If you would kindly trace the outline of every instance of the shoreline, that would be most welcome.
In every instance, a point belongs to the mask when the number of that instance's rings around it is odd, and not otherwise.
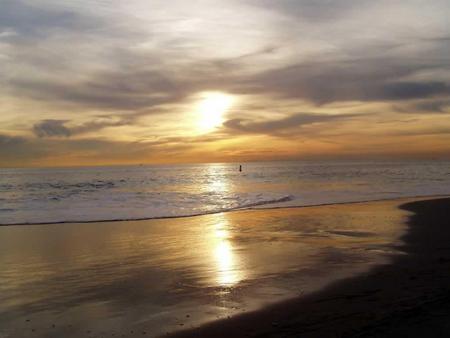
[[[249,210],[189,218],[85,224],[47,225],[40,227],[2,227],[1,246],[3,250],[4,278],[11,278],[3,299],[15,300],[17,304],[4,302],[2,323],[9,337],[21,338],[34,329],[36,337],[48,338],[67,337],[79,338],[90,330],[92,338],[112,335],[134,337],[146,332],[151,338],[169,334],[176,337],[352,337],[350,330],[359,329],[393,314],[373,313],[376,303],[382,309],[401,310],[404,305],[390,304],[383,301],[400,297],[402,302],[409,301],[408,308],[417,307],[417,295],[432,294],[442,286],[432,282],[422,283],[414,269],[436,265],[426,262],[404,264],[407,253],[413,253],[412,248],[423,246],[423,234],[414,240],[409,237],[410,230],[424,228],[407,223],[413,219],[414,209],[399,206],[434,203],[440,199],[429,197],[420,199],[406,198],[384,201],[311,207]],[[421,219],[447,221],[450,202],[446,202],[445,217],[438,217],[434,211]],[[448,277],[432,271],[425,274],[444,282],[450,285]],[[450,242],[448,232],[443,234],[431,233],[429,242],[436,238]],[[412,289],[405,296],[403,288],[394,292],[390,284]],[[437,266],[446,268],[447,253]],[[61,317],[52,315],[53,311],[61,312]],[[381,278],[373,271],[384,271]],[[386,275],[397,277],[392,280],[385,279]],[[64,253],[61,260],[56,253]],[[417,280],[419,285],[409,285]]]
[[[439,194],[440,195],[430,195],[408,196],[368,200],[341,202],[325,203],[301,205],[278,206],[273,203],[269,203],[265,205],[246,207],[239,207],[231,209],[195,214],[189,215],[173,216],[151,217],[139,218],[115,219],[80,221],[74,221],[72,220],[56,222],[14,223],[4,224],[0,223],[0,227],[17,226],[53,225],[68,224],[80,224],[103,223],[113,223],[118,222],[139,221],[162,220],[192,218],[211,215],[244,211],[257,211],[287,209],[299,209],[316,207],[360,204],[392,201],[428,199],[446,198],[450,196],[448,193],[443,195]]]
[[[450,275],[448,271],[450,264],[450,197],[418,199],[400,204],[399,209],[412,212],[407,221],[408,230],[401,238],[402,242],[401,249],[405,254],[393,257],[391,263],[376,267],[364,274],[339,281],[317,292],[271,305],[256,311],[209,323],[199,327],[169,334],[173,338],[206,337],[309,337],[397,337],[401,336],[414,337],[450,337]]]

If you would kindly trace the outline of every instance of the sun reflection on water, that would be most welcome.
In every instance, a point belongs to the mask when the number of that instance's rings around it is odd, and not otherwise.
[[[223,286],[232,286],[239,282],[242,278],[241,272],[239,268],[239,262],[232,243],[230,239],[229,224],[224,214],[220,215],[221,219],[215,224],[213,244],[213,249],[217,275],[216,279],[217,283]]]
[[[213,269],[216,273],[215,282],[221,286],[233,286],[243,279],[242,271],[236,249],[232,239],[231,225],[225,213],[220,213],[213,216],[214,220],[208,233],[208,239],[211,249],[211,254],[214,264]],[[228,181],[225,176],[219,174],[217,168],[219,165],[210,165],[207,169],[209,179],[205,190],[212,192],[225,192],[231,188]]]

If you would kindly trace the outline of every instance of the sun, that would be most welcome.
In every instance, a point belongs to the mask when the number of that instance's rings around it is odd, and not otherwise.
[[[222,124],[224,119],[223,115],[232,105],[235,99],[231,95],[220,92],[206,92],[201,95],[201,99],[198,104],[197,111],[199,115],[198,122],[199,129],[203,132],[211,131]]]

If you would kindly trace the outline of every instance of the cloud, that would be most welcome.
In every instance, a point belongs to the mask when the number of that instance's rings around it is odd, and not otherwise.
[[[450,104],[450,100],[433,100],[431,101],[427,101],[418,103],[415,105],[415,109],[422,112],[437,113],[445,113],[449,112]]]
[[[67,137],[97,131],[109,127],[115,127],[133,124],[137,118],[146,113],[145,111],[132,114],[115,116],[100,117],[95,120],[76,125],[69,127],[66,124],[72,121],[67,120],[61,120],[49,119],[41,121],[35,124],[32,129],[33,133],[38,137],[42,138],[51,137]]]
[[[390,135],[401,136],[420,136],[441,135],[450,136],[450,126],[438,126],[436,127],[423,127],[415,129],[407,130],[397,130],[390,133],[389,132]]]
[[[0,135],[0,146],[5,147],[12,145],[22,144],[23,143],[25,139],[21,137],[16,136],[12,136],[1,134]]]
[[[159,161],[166,156],[188,160],[190,155],[186,153],[194,147],[190,144],[182,141],[172,140],[163,138],[155,141],[130,142],[126,141],[102,140],[91,138],[80,139],[47,137],[39,138],[16,137],[0,134],[0,167],[28,166],[33,165],[54,165],[56,161],[65,165],[73,165],[127,163],[136,163],[152,161]]]
[[[333,102],[352,101],[361,101],[370,102],[377,101],[406,100],[423,98],[435,96],[445,96],[450,94],[450,87],[448,83],[443,81],[418,80],[414,81],[404,81],[400,79],[410,77],[418,73],[447,67],[447,61],[437,62],[398,60],[390,58],[383,58],[371,59],[364,59],[323,62],[306,62],[295,65],[270,70],[242,80],[236,84],[236,91],[248,93],[267,93],[283,98],[295,98],[308,100],[317,104],[324,104]]]
[[[20,165],[24,164],[28,164],[35,159],[39,158],[45,155],[48,150],[43,147],[35,147],[32,142],[28,139],[24,137],[18,136],[13,136],[4,134],[0,134],[0,166],[4,166],[8,167]]]
[[[380,99],[385,100],[407,100],[412,99],[425,98],[440,95],[450,95],[450,87],[447,83],[441,82],[396,82],[398,83],[386,84],[380,87],[380,92],[368,93],[368,98]]]
[[[81,107],[88,108],[99,108],[119,110],[132,110],[160,105],[165,103],[177,101],[181,95],[176,86],[167,76],[157,72],[144,70],[140,72],[120,72],[111,71],[107,73],[91,75],[91,79],[85,81],[79,82],[74,81],[69,83],[62,81],[50,81],[46,79],[39,80],[35,79],[31,80],[19,79],[12,80],[10,83],[15,89],[16,95],[24,95],[40,101],[71,104]]]
[[[224,127],[234,132],[245,133],[268,134],[281,136],[286,134],[286,130],[297,130],[302,127],[318,123],[320,123],[348,119],[358,115],[351,114],[331,115],[315,113],[297,113],[281,119],[261,121],[251,121],[243,119],[235,119],[229,120],[224,123]]]
[[[330,20],[334,20],[348,15],[350,11],[364,7],[365,7],[372,2],[368,0],[361,0],[357,1],[351,0],[341,0],[337,1],[327,0],[279,0],[275,2],[268,0],[247,0],[246,2],[255,6],[260,6],[269,9],[277,11],[285,15],[292,16],[298,18],[307,19],[317,21]]]
[[[63,29],[67,30],[80,29],[86,30],[98,26],[100,20],[95,20],[87,15],[81,15],[73,11],[50,7],[31,5],[25,1],[19,0],[2,0],[0,15],[0,29],[11,29],[20,34],[30,36],[42,35],[52,29]]]
[[[107,151],[109,146],[121,148],[111,141],[119,138],[140,141],[144,136],[156,143],[143,142],[129,143],[122,149],[134,147],[142,157],[169,145],[179,150],[184,140],[201,150],[206,137],[191,138],[189,118],[194,109],[193,99],[202,91],[222,91],[237,96],[235,109],[240,110],[239,118],[230,120],[210,138],[209,147],[242,134],[261,134],[290,137],[300,131],[314,142],[331,125],[338,127],[340,122],[354,118],[347,112],[368,112],[381,107],[399,107],[413,113],[448,113],[449,73],[448,1],[436,0],[430,7],[417,0],[403,2],[356,0],[238,0],[234,1],[204,0],[191,3],[181,0],[173,0],[170,7],[165,1],[134,0],[124,5],[109,1],[1,0],[0,14],[0,80],[2,107],[0,107],[1,133],[19,129],[23,135],[32,131],[37,138],[7,140],[24,151],[24,143],[36,152],[37,147],[63,157],[65,151],[81,152],[81,139],[93,136],[95,131],[128,125],[134,128],[122,128],[125,135],[118,136],[114,130],[103,130],[102,137],[111,139],[109,143],[89,142],[90,152]],[[299,113],[279,119],[270,111],[316,111],[322,105],[330,114]],[[364,133],[363,123],[370,119],[334,129],[335,133]],[[382,120],[390,121],[390,110],[375,114]],[[252,119],[257,114],[261,120]]]
[[[281,0],[276,2],[244,0],[225,6],[223,10],[239,9],[244,12],[251,10],[274,25],[266,28],[255,26],[249,27],[248,34],[255,41],[263,37],[264,45],[256,44],[252,47],[240,40],[248,35],[241,35],[232,37],[238,48],[231,54],[224,45],[222,57],[211,52],[222,50],[209,44],[228,41],[242,22],[230,26],[230,35],[215,37],[221,41],[212,40],[207,29],[208,19],[195,21],[198,26],[188,26],[193,10],[179,2],[162,19],[152,20],[152,15],[135,21],[125,12],[119,19],[114,8],[107,12],[103,7],[96,17],[79,2],[66,6],[49,3],[38,6],[22,1],[6,0],[0,19],[6,29],[21,32],[20,36],[26,43],[12,43],[10,70],[21,64],[20,69],[6,76],[5,86],[15,96],[52,104],[67,104],[83,109],[133,110],[179,102],[195,92],[212,88],[237,93],[270,94],[285,98],[305,99],[318,104],[351,100],[370,101],[411,99],[448,93],[448,82],[428,79],[413,82],[405,78],[419,72],[434,70],[447,67],[445,43],[440,32],[432,32],[408,41],[396,37],[397,32],[391,32],[394,38],[375,27],[379,38],[355,39],[359,29],[349,36],[345,21],[338,24],[344,27],[331,32],[326,28],[341,17],[351,16],[356,7],[367,15],[373,5],[370,1],[305,1]],[[328,19],[319,23],[289,22],[292,31],[286,32],[273,12],[284,15]],[[319,44],[317,52],[310,55],[301,51],[311,45]],[[413,52],[395,49],[408,43],[417,48]],[[184,23],[191,34],[179,34],[178,27]],[[195,51],[209,47],[210,54],[200,55]],[[412,3],[404,6],[415,13],[417,6]],[[384,7],[388,12],[389,4],[377,7],[377,14]],[[155,13],[165,4],[156,2]],[[33,32],[41,32],[43,37],[36,39]],[[215,11],[208,11],[208,15],[217,19]],[[253,6],[271,11],[258,12]],[[57,69],[59,73],[49,77]],[[356,17],[357,24],[363,19]],[[71,41],[70,47],[64,41]],[[218,25],[226,23],[219,20]],[[136,4],[130,4],[132,10]]]
[[[56,120],[48,119],[50,120],[45,120],[38,123],[33,126],[33,131],[35,135],[42,138],[45,137],[68,137],[72,135],[72,133],[64,124],[68,120]]]
[[[429,98],[422,100],[414,101],[410,103],[398,104],[394,105],[393,107],[396,112],[410,114],[445,114],[450,113],[450,99]]]
[[[13,79],[8,82],[16,96],[23,96],[47,103],[64,104],[84,109],[127,110],[131,111],[145,108],[160,107],[166,104],[180,103],[188,97],[199,91],[217,88],[237,94],[270,94],[279,98],[304,99],[319,105],[335,102],[352,101],[372,102],[377,101],[398,101],[450,95],[450,86],[448,82],[424,80],[416,81],[403,81],[398,79],[407,78],[416,73],[438,69],[440,65],[424,62],[399,64],[393,59],[363,59],[334,62],[307,62],[262,72],[252,75],[239,75],[220,68],[225,65],[214,62],[198,62],[181,69],[177,75],[169,71],[139,70],[111,70],[107,72],[91,74],[88,80],[67,82],[59,80],[40,79]],[[234,58],[226,68],[242,69]]]

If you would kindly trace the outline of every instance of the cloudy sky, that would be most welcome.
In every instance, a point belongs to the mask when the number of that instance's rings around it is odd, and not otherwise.
[[[450,2],[446,0],[276,0],[64,0],[0,0],[0,166],[94,165],[105,164],[238,161],[292,159],[396,158],[450,158]]]

